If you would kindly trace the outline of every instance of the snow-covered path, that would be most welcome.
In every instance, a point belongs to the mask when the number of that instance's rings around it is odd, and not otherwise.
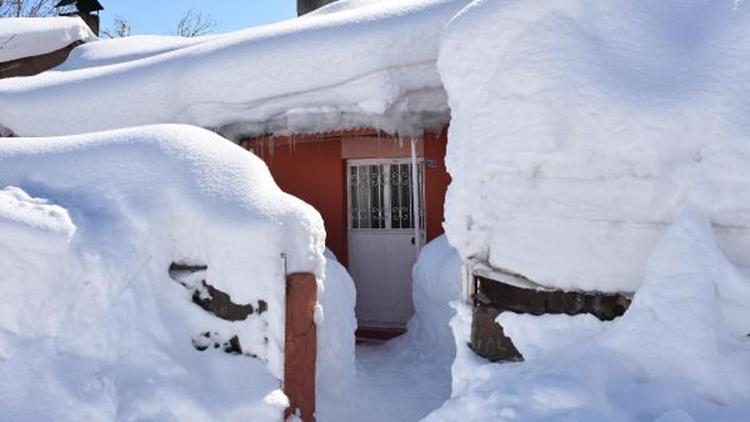
[[[449,398],[451,384],[450,367],[437,359],[427,356],[410,342],[408,338],[399,338],[383,345],[363,344],[357,346],[357,374],[354,386],[349,394],[340,401],[338,409],[323,408],[319,420],[325,422],[352,420],[363,422],[410,422],[417,421],[439,407]]]

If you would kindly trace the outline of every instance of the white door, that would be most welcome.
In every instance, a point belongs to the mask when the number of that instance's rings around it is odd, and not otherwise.
[[[414,202],[413,191],[412,166],[410,160],[352,160],[348,162],[349,246],[349,268],[357,289],[356,315],[361,328],[399,329],[404,328],[406,323],[413,314],[411,272],[417,256],[416,233],[422,238],[419,244],[423,244],[423,196],[422,165],[418,165],[418,201]],[[415,205],[417,209],[420,230],[415,230]]]

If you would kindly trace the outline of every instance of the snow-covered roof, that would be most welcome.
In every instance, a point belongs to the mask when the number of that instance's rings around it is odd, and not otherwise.
[[[169,41],[153,49],[148,39],[128,41],[100,41],[88,48],[92,58],[78,61],[83,70],[74,65],[34,77],[0,82],[0,124],[20,135],[69,134],[147,124],[171,122],[192,124],[215,129],[228,136],[291,132],[313,132],[364,126],[405,133],[447,123],[449,110],[436,65],[440,34],[446,22],[466,4],[468,0],[349,1],[343,0],[305,16],[271,25],[225,34],[182,46]],[[108,61],[103,54],[109,47],[118,50]]]
[[[78,41],[90,41],[97,38],[80,17],[47,17],[45,18],[0,18],[0,63],[41,55],[59,50]]]

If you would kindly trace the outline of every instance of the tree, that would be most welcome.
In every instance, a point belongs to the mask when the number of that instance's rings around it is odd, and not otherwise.
[[[103,36],[109,38],[117,38],[126,37],[130,36],[132,31],[131,26],[127,20],[117,15],[114,20],[114,26],[101,32]]]
[[[171,32],[175,35],[186,37],[194,37],[207,34],[213,31],[217,24],[216,19],[210,14],[205,14],[197,12],[193,9],[190,9],[180,18],[175,29]]]
[[[0,17],[39,17],[54,15],[54,7],[58,0],[0,0]]]

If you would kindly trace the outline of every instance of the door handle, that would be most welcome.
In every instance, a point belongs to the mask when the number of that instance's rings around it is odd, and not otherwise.
[[[413,235],[411,238],[411,243],[412,245],[416,245],[416,239]]]

